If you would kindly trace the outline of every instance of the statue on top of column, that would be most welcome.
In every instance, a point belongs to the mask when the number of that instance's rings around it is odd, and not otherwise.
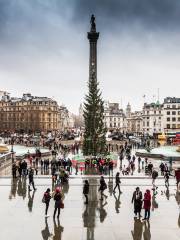
[[[90,20],[91,26],[91,31],[95,32],[96,30],[95,16],[92,14],[91,17],[91,22]]]

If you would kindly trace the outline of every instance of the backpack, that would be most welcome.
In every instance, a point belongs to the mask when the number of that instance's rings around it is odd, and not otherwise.
[[[42,201],[42,203],[45,203],[45,196],[43,196]]]
[[[156,171],[153,172],[153,177],[156,178],[158,177],[158,172]]]

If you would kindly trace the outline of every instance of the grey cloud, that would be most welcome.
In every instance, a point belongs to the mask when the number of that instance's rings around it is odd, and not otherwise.
[[[86,83],[88,79],[88,41],[86,37],[86,33],[89,29],[90,14],[95,13],[97,20],[97,29],[101,34],[98,43],[98,75],[102,88],[103,96],[110,100],[113,95],[118,102],[122,96],[125,101],[134,101],[136,105],[141,105],[140,101],[134,98],[132,85],[137,84],[140,88],[137,94],[141,95],[147,92],[147,84],[144,79],[153,82],[155,89],[158,78],[162,78],[160,82],[164,96],[171,93],[175,94],[178,88],[169,90],[168,81],[175,79],[176,83],[171,87],[178,85],[179,67],[180,38],[179,34],[180,10],[180,0],[0,0],[0,78],[1,88],[11,92],[15,95],[20,95],[25,91],[30,91],[34,94],[53,96],[60,102],[64,102],[73,111],[77,110],[79,102],[82,101],[86,87]],[[161,82],[166,78],[167,84]]]
[[[101,24],[105,26],[111,24],[132,24],[136,21],[143,25],[144,25],[150,28],[154,28],[163,27],[163,28],[172,27],[179,28],[180,14],[180,1],[176,0],[90,0],[92,1],[86,0],[77,0],[75,7],[75,14],[74,19],[80,20],[91,13],[95,13],[100,20]]]
[[[126,31],[143,27],[147,31],[153,31],[159,29],[166,32],[168,28],[172,31],[179,29],[180,15],[180,0],[90,0],[92,1],[86,0],[0,0],[0,25],[1,43],[17,45],[24,41],[34,41],[38,45],[39,37],[41,42],[38,47],[43,46],[41,39],[44,38],[44,43],[54,41],[53,36],[58,32],[63,34],[64,28],[63,24],[67,23],[75,28],[79,27],[84,30],[88,28],[88,22],[91,14],[96,13],[98,28],[102,31],[111,32],[122,31],[125,29]]]

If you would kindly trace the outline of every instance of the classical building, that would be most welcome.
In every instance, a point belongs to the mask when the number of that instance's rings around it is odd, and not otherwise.
[[[111,131],[113,130],[117,130],[121,132],[125,132],[126,128],[125,121],[125,115],[122,109],[119,108],[119,103],[111,103],[107,101],[104,104],[104,122],[107,129]]]
[[[126,108],[126,117],[129,118],[130,118],[132,113],[131,110],[131,106],[129,102]]]
[[[30,131],[45,131],[58,130],[58,106],[57,102],[49,98],[45,97],[41,97],[33,96],[29,94],[23,94],[22,98],[13,98],[6,94],[3,95],[0,101],[0,132],[5,130],[10,131],[19,131],[19,130],[27,132]]]
[[[131,110],[131,106],[129,102],[126,108],[126,120],[125,118],[126,124],[126,132],[129,133],[134,133],[138,135],[142,134],[143,126],[142,111],[138,111],[132,112]]]
[[[163,113],[163,104],[161,104],[158,102],[156,103],[151,103],[149,104],[145,103],[143,107],[143,112],[142,116],[143,122],[143,132],[144,134],[148,134],[153,136],[155,134],[162,133],[164,130]]]
[[[65,106],[61,105],[63,106],[59,106],[58,109],[58,129],[62,131],[63,131],[74,128],[74,115],[68,111],[68,110]]]
[[[126,118],[127,132],[128,133],[135,133],[137,135],[141,135],[143,132],[143,120],[142,115],[143,115],[142,111],[134,111],[136,112],[132,112],[130,116]]]
[[[164,104],[163,102],[164,108],[163,114],[164,122],[164,132],[179,132],[180,130],[180,98],[170,97],[168,97],[164,99]]]
[[[75,119],[75,122],[76,128],[83,128],[84,127],[84,123],[83,110],[83,104],[81,103],[79,107],[79,112]]]

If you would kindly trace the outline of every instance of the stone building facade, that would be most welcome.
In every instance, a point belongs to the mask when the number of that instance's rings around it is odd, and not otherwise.
[[[60,131],[65,131],[69,129],[69,130],[73,128],[74,128],[74,118],[73,114],[68,111],[68,109],[64,106],[62,105],[58,107],[58,124]]]
[[[164,107],[164,111],[163,115],[164,121],[164,132],[168,133],[169,132],[180,132],[180,98],[170,97],[168,97],[164,99],[164,104],[163,102]]]
[[[151,103],[149,104],[145,103],[143,107],[143,112],[142,116],[143,120],[143,133],[146,134],[151,135],[158,134],[164,132],[163,112],[163,104],[161,104],[158,102],[156,103]]]
[[[143,131],[143,124],[142,111],[134,111],[136,112],[132,112],[130,116],[126,118],[127,126],[127,133],[133,133],[137,135],[141,135]]]
[[[119,108],[119,103],[111,103],[107,101],[104,104],[104,121],[106,128],[110,131],[116,130],[121,132],[125,132],[126,130],[125,119],[125,115],[122,109]]]
[[[31,132],[38,131],[50,131],[59,129],[58,122],[58,106],[57,102],[49,98],[45,97],[39,97],[33,96],[29,94],[23,94],[22,98],[13,98],[8,95],[2,96],[0,103],[0,131],[19,131],[21,130],[26,132],[33,131]]]

